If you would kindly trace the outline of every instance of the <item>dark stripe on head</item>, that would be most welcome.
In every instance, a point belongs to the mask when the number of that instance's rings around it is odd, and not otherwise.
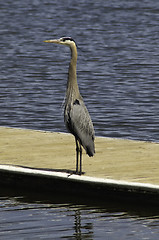
[[[63,42],[66,42],[64,41],[69,40],[75,42],[71,37],[62,37]]]

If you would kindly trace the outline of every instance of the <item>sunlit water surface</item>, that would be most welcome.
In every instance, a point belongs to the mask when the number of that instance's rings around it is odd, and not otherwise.
[[[0,77],[0,126],[6,126],[65,132],[66,130],[63,122],[62,105],[65,94],[68,66],[70,58],[70,53],[67,47],[43,43],[43,40],[65,36],[72,36],[78,44],[78,81],[81,92],[92,118],[97,136],[102,136],[126,138],[159,142],[158,126],[159,120],[159,49],[158,45],[159,33],[158,29],[159,19],[159,1],[155,0],[131,1],[124,0],[118,1],[93,1],[88,0],[70,1],[33,0],[21,1],[17,0],[11,1],[7,0],[0,3],[1,30],[0,49],[0,62],[1,66]],[[108,207],[101,209],[89,206],[70,203],[56,203],[34,202],[30,204],[28,200],[22,201],[14,196],[10,198],[7,194],[0,199],[0,239],[58,239],[62,238],[71,239],[104,239],[104,235],[109,239],[154,239],[158,239],[159,229],[158,215],[151,218],[141,217],[139,212],[136,216],[128,213],[127,208],[123,211],[111,211]]]

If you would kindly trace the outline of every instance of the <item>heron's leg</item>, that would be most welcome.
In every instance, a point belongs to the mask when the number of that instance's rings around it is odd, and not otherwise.
[[[76,145],[76,173],[78,173],[78,168],[79,154],[79,148],[77,139],[75,137]]]
[[[82,148],[80,143],[80,150],[79,148],[80,154],[80,176],[82,173]]]

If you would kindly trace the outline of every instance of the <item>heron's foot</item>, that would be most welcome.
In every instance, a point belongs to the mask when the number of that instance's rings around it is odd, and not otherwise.
[[[85,172],[76,171],[75,174],[80,176],[85,174]]]

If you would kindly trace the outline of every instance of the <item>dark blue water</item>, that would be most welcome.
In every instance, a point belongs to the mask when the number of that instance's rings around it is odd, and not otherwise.
[[[0,42],[0,64],[1,68],[0,75],[0,126],[6,126],[65,132],[66,130],[63,122],[62,105],[64,99],[70,53],[68,47],[43,43],[44,39],[57,38],[63,36],[72,36],[78,44],[78,81],[81,93],[89,110],[94,124],[96,135],[154,141],[159,141],[158,127],[159,123],[159,40],[159,1],[155,0],[132,1],[128,0],[94,1],[77,0],[73,1],[29,0],[24,1],[12,0],[0,1],[0,16],[1,22],[0,31],[1,35]],[[1,222],[0,233],[1,239],[10,239],[11,234],[13,239],[36,239],[51,239],[53,235],[56,239],[60,238],[75,239],[102,239],[107,232],[109,239],[119,239],[119,235],[124,239],[158,239],[159,226],[157,218],[150,220],[130,215],[127,211],[119,213],[115,211],[111,216],[107,207],[101,213],[98,209],[75,206],[47,205],[40,203],[31,205],[26,202],[23,206],[15,197],[11,199],[7,196],[0,201],[0,218]],[[79,212],[83,223],[80,237],[75,234],[75,212]],[[23,219],[19,216],[23,213]]]
[[[67,200],[64,198],[59,198],[56,196],[52,196],[48,200],[44,193],[41,197],[34,194],[25,195],[21,196],[20,193],[16,193],[17,195],[8,192],[4,189],[4,194],[1,190],[0,204],[0,239],[10,240],[11,239],[57,239],[80,240],[84,239],[93,240],[104,239],[117,240],[121,239],[124,240],[131,239],[129,240],[150,239],[158,239],[159,229],[159,211],[151,206],[147,207],[144,207],[140,205],[133,206],[123,204],[116,202],[105,202],[101,206],[90,204],[86,200],[86,203],[78,201],[74,202],[70,202],[68,195]]]
[[[158,141],[159,105],[158,91],[159,87],[159,49],[158,45],[159,1],[154,1],[116,1],[75,1],[42,1],[38,0],[21,2],[22,1],[4,1],[0,3],[1,31],[0,49],[1,59],[0,87],[1,91],[0,102],[0,126],[20,127],[56,131],[66,131],[63,121],[62,104],[65,94],[65,90],[70,53],[68,47],[43,43],[44,39],[57,38],[63,36],[72,36],[76,41],[79,47],[78,68],[78,80],[81,93],[90,112],[96,131],[96,135],[114,137]]]

